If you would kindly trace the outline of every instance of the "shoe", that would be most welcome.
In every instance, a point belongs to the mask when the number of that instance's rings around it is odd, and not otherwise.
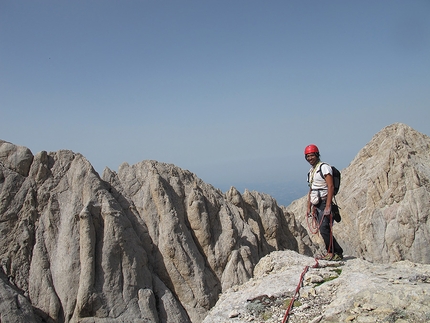
[[[327,253],[324,257],[321,258],[321,260],[329,260],[327,261],[333,260],[331,259],[335,256],[331,253]]]
[[[343,255],[335,254],[334,255],[331,260],[334,261],[339,261],[343,259]]]

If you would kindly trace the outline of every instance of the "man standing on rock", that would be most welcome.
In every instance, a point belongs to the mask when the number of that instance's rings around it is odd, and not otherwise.
[[[332,199],[334,195],[334,188],[332,168],[328,164],[320,162],[320,155],[318,147],[312,144],[306,147],[304,153],[306,159],[312,167],[311,168],[308,174],[308,181],[310,189],[308,194],[307,209],[307,216],[316,215],[320,233],[324,241],[326,247],[327,253],[322,259],[327,260],[341,260],[343,257],[343,250],[337,242],[333,235],[332,229],[333,219],[331,212]]]

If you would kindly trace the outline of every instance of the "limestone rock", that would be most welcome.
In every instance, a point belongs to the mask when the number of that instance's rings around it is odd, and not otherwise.
[[[313,258],[297,254],[293,251],[276,251],[265,257],[257,264],[254,277],[243,285],[230,289],[223,293],[218,302],[205,319],[203,323],[234,323],[257,322],[276,323],[282,321],[292,297],[296,294],[296,301],[288,316],[291,323],[325,322],[399,322],[400,318],[404,322],[425,323],[430,319],[430,265],[416,264],[406,261],[395,262],[389,265],[371,263],[365,260],[348,257],[342,262],[319,261],[317,264]],[[299,289],[299,293],[295,294],[302,274],[305,282]],[[235,317],[231,318],[229,313],[235,312]]]
[[[4,272],[2,268],[0,268],[0,321],[3,322],[30,323],[35,323],[39,322],[37,316],[33,313],[33,309],[30,303],[27,298],[22,295],[10,281],[13,277],[7,277]]]
[[[154,271],[160,276],[170,290],[174,291],[192,321],[199,322],[204,318],[207,312],[216,302],[222,291],[234,285],[243,283],[252,277],[254,267],[260,258],[272,251],[284,248],[296,248],[304,244],[298,237],[305,234],[304,228],[297,227],[294,217],[285,221],[282,210],[278,207],[275,200],[269,196],[255,192],[245,192],[244,197],[233,187],[225,194],[202,181],[189,171],[180,169],[173,165],[150,161],[144,161],[134,165],[122,164],[117,174],[107,169],[102,176],[117,194],[117,199],[124,202],[124,207],[132,208],[139,220],[146,224],[148,240],[153,249],[148,251]],[[296,237],[288,228],[290,222],[297,230]]]
[[[33,160],[33,155],[29,149],[25,147],[21,146],[17,146],[5,141],[0,140],[0,159],[4,166],[14,171],[23,176],[27,176],[30,166]]]
[[[151,161],[144,161],[133,166],[122,164],[117,174],[106,168],[102,180],[82,155],[66,150],[48,153],[43,151],[34,156],[25,149],[2,141],[0,159],[0,260],[8,282],[4,278],[1,292],[7,295],[0,303],[7,307],[8,299],[26,300],[36,318],[49,322],[201,322],[224,290],[252,278],[254,268],[259,259],[274,250],[293,248],[307,249],[300,239],[307,233],[292,217],[285,219],[282,211],[271,196],[248,191],[243,198],[233,187],[230,191],[240,203],[231,202],[223,193],[202,181],[192,173],[172,165]],[[11,284],[17,288],[12,294],[6,284]]]

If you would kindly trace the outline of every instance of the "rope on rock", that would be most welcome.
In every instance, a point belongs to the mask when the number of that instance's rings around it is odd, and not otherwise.
[[[310,267],[311,266],[305,266],[305,267],[302,273],[301,274],[299,282],[297,286],[294,294],[291,299],[288,307],[285,313],[282,323],[284,323],[288,322],[288,317],[289,319],[290,312],[293,306],[297,296],[299,293],[300,289],[303,285],[303,280],[305,275],[308,271]],[[319,263],[317,258],[315,258],[315,265],[311,267],[313,268],[317,268],[319,267]]]

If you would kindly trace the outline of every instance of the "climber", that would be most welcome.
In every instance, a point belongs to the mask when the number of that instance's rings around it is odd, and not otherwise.
[[[337,242],[333,235],[332,229],[333,219],[331,212],[332,199],[334,195],[334,189],[332,168],[328,164],[320,162],[320,155],[318,147],[312,144],[307,146],[304,151],[305,158],[309,163],[312,166],[308,174],[308,183],[310,188],[309,190],[307,204],[307,216],[315,214],[319,224],[319,231],[324,241],[327,253],[322,259],[325,260],[333,260],[338,261],[343,259],[343,250]]]

